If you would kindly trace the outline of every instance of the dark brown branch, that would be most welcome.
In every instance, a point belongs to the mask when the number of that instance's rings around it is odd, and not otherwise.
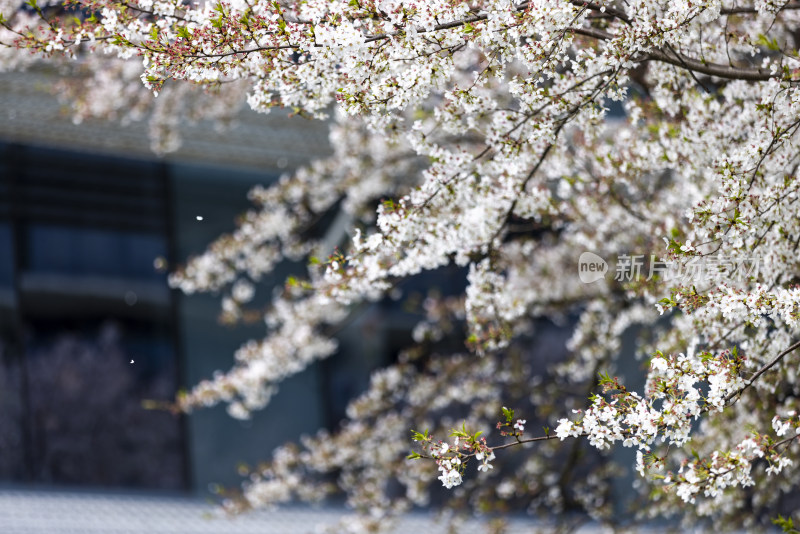
[[[558,436],[554,434],[547,434],[549,435],[537,437],[525,439],[519,439],[515,441],[500,445],[490,447],[491,450],[498,450],[520,445],[522,444],[535,442],[546,441],[554,439],[558,439]],[[582,437],[588,434],[582,433],[575,437]]]
[[[780,76],[772,73],[767,69],[730,66],[698,60],[673,51],[669,53],[663,50],[656,49],[643,56],[639,61],[655,60],[671,64],[695,72],[721,78],[754,81],[764,81]],[[602,40],[613,40],[614,35],[603,30],[592,28],[571,28],[570,32]]]
[[[774,366],[787,355],[800,348],[800,341],[798,341],[780,353],[771,361],[760,368],[745,384],[742,388],[729,394],[725,399],[726,404],[735,397],[741,394],[757,380],[763,374]]]
[[[770,79],[780,77],[780,74],[772,74],[768,69],[727,66],[721,64],[705,62],[676,53],[669,54],[661,50],[653,50],[646,55],[644,60],[654,60],[664,62],[696,72],[725,79],[755,81],[766,81]]]
[[[753,14],[757,12],[754,6],[744,6],[740,7],[724,8],[719,11],[721,15],[748,14]],[[800,3],[793,4],[788,4],[782,7],[779,11],[791,10],[795,10],[800,9]]]

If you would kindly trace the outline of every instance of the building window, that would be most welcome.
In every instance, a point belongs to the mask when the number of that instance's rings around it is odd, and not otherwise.
[[[0,191],[4,200],[0,200],[0,334],[0,391],[0,480],[175,489],[186,488],[185,449],[180,420],[166,412],[143,409],[143,400],[172,400],[178,383],[174,306],[164,273],[155,270],[154,260],[168,257],[171,249],[169,192],[166,173],[160,164],[14,145],[0,145]]]

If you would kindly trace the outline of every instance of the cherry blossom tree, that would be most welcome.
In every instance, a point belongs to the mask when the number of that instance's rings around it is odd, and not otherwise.
[[[220,117],[243,98],[258,113],[282,106],[309,118],[329,118],[333,155],[250,193],[255,206],[231,235],[223,236],[171,278],[182,291],[224,291],[223,315],[232,322],[253,314],[254,286],[284,259],[307,262],[305,275],[292,278],[266,308],[267,336],[241,346],[231,369],[197,385],[176,401],[183,411],[225,402],[235,418],[265,407],[279,381],[336,352],[339,325],[380,299],[401,297],[405,281],[448,268],[466,279],[462,295],[427,295],[425,314],[397,363],[375,373],[368,391],[351,403],[342,427],[279,449],[225,505],[233,511],[300,499],[317,500],[340,488],[357,515],[334,531],[380,530],[409,507],[436,502],[450,509],[498,514],[518,506],[536,512],[578,511],[603,522],[614,518],[608,451],[613,447],[633,448],[644,518],[672,514],[741,527],[775,519],[789,529],[792,493],[797,491],[800,299],[798,189],[800,106],[800,2],[775,0],[528,0],[425,0],[246,0],[187,2],[180,0],[71,0],[48,5],[2,0],[3,65],[11,69],[39,59],[80,62],[84,83],[75,87],[80,113],[126,113],[143,105],[145,89],[173,103],[161,106],[161,125],[178,123],[174,108],[196,86]],[[571,328],[566,354],[557,359],[531,350],[531,340],[542,318],[558,319]],[[637,390],[619,378],[624,334],[632,334],[647,384]],[[338,209],[349,223],[349,235],[335,251],[319,235],[320,221]],[[112,84],[126,91],[113,100],[102,88]]]

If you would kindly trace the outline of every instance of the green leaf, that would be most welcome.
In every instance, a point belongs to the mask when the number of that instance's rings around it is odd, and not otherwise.
[[[665,306],[674,307],[677,305],[677,302],[670,298],[665,297],[658,302],[665,305]]]
[[[765,34],[759,34],[757,41],[757,44],[764,46],[770,50],[775,51],[780,50],[780,46],[775,38],[769,39]]]
[[[790,517],[785,518],[780,515],[778,517],[772,520],[773,524],[774,524],[782,528],[783,532],[786,533],[796,534],[798,531],[794,526],[793,519]]]
[[[429,430],[427,429],[422,433],[412,429],[411,431],[413,435],[412,436],[412,440],[415,441],[428,441],[429,439]]]
[[[502,407],[502,411],[504,416],[505,416],[507,423],[511,423],[513,419],[514,415],[514,410],[510,410],[506,407]]]
[[[184,26],[178,26],[176,32],[177,30],[178,35],[186,40],[191,40],[192,37],[188,29]]]
[[[468,433],[466,431],[465,422],[463,422],[462,425],[462,429],[460,430],[456,429],[452,429],[450,434],[448,435],[451,437],[459,437],[468,438],[470,437]]]

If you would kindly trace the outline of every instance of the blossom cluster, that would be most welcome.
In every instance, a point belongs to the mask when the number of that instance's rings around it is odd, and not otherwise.
[[[451,430],[451,437],[454,437],[452,445],[445,441],[434,442],[426,430],[424,434],[414,431],[414,441],[420,442],[422,450],[428,454],[436,463],[441,474],[438,478],[444,487],[448,489],[461,484],[466,466],[470,458],[474,457],[479,463],[477,471],[487,472],[494,467],[490,462],[496,458],[493,449],[487,446],[485,437],[479,437],[482,432],[478,432],[473,435],[466,432],[465,426],[460,430]],[[423,458],[417,452],[409,457],[415,459]]]

